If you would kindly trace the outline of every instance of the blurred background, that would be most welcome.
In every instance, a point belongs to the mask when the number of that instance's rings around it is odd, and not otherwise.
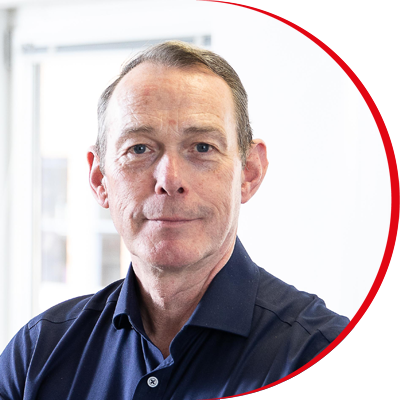
[[[265,181],[259,192],[242,210],[239,225],[239,236],[255,262],[276,276],[302,290],[318,294],[332,310],[351,318],[361,305],[376,276],[386,244],[390,213],[390,184],[386,158],[379,132],[368,108],[353,83],[334,61],[314,43],[287,25],[252,11],[226,5],[184,0],[152,0],[0,1],[0,27],[2,35],[0,58],[0,174],[1,181],[0,210],[0,352],[19,328],[35,315],[61,301],[79,295],[92,293],[111,282],[125,276],[129,263],[129,256],[114,227],[108,212],[97,205],[89,190],[86,150],[96,139],[97,129],[96,112],[97,100],[102,91],[115,77],[124,61],[150,44],[170,39],[179,39],[213,50],[227,59],[241,78],[250,98],[250,115],[255,137],[262,138],[267,144],[270,165]]]

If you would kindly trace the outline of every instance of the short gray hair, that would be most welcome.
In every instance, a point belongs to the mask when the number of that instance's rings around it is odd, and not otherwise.
[[[248,112],[248,101],[247,94],[239,77],[233,68],[229,65],[227,61],[218,55],[210,51],[179,41],[168,41],[150,47],[125,63],[119,75],[104,91],[99,99],[98,108],[98,134],[96,144],[96,148],[97,154],[100,160],[100,168],[104,175],[104,168],[107,140],[106,111],[111,97],[116,87],[125,75],[138,65],[144,62],[150,62],[168,67],[184,68],[199,65],[204,65],[217,75],[221,77],[228,85],[232,92],[235,109],[239,151],[243,167],[245,166],[247,155],[252,142],[252,130],[250,124]]]

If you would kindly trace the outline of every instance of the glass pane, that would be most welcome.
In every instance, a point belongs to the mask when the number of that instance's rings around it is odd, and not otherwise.
[[[42,158],[42,219],[50,219],[65,220],[66,215],[67,197],[67,159],[64,158],[60,159]]]
[[[67,198],[67,159],[63,158],[60,159],[42,158],[41,162],[42,170],[41,178],[42,182],[42,194],[41,198],[42,214],[41,254],[42,264],[41,276],[42,281],[51,282],[66,282],[66,276],[67,251],[66,224]]]
[[[102,285],[106,285],[110,282],[117,281],[120,277],[120,245],[121,241],[119,235],[115,234],[101,234],[101,254],[102,258],[101,262],[102,274]]]
[[[52,232],[42,232],[42,281],[53,282],[66,282],[66,237]]]

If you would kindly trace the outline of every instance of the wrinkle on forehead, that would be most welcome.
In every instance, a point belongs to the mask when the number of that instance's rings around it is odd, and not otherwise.
[[[175,132],[188,127],[183,126],[185,122],[196,121],[202,121],[207,125],[219,125],[218,130],[225,132],[224,126],[233,127],[236,136],[236,122],[233,96],[230,88],[224,80],[205,67],[201,66],[186,68],[167,67],[150,63],[143,63],[132,70],[119,82],[111,98],[107,111],[108,132],[113,131],[113,136],[119,136],[124,130],[145,124],[152,128],[163,129],[168,128]],[[219,106],[215,107],[217,98]]]

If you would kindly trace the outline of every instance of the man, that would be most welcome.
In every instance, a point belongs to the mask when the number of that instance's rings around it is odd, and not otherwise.
[[[0,358],[0,397],[7,399],[201,399],[228,396],[250,391],[280,379],[305,364],[332,342],[348,323],[347,319],[329,311],[318,297],[299,291],[275,278],[253,263],[236,236],[240,204],[249,201],[261,184],[268,166],[265,143],[253,139],[248,118],[246,93],[235,71],[218,55],[178,42],[167,42],[149,49],[126,65],[118,79],[105,90],[99,102],[99,135],[96,145],[88,153],[90,187],[99,205],[110,209],[112,218],[131,255],[131,265],[125,280],[116,282],[94,295],[73,299],[56,306],[35,318],[18,333]]]

